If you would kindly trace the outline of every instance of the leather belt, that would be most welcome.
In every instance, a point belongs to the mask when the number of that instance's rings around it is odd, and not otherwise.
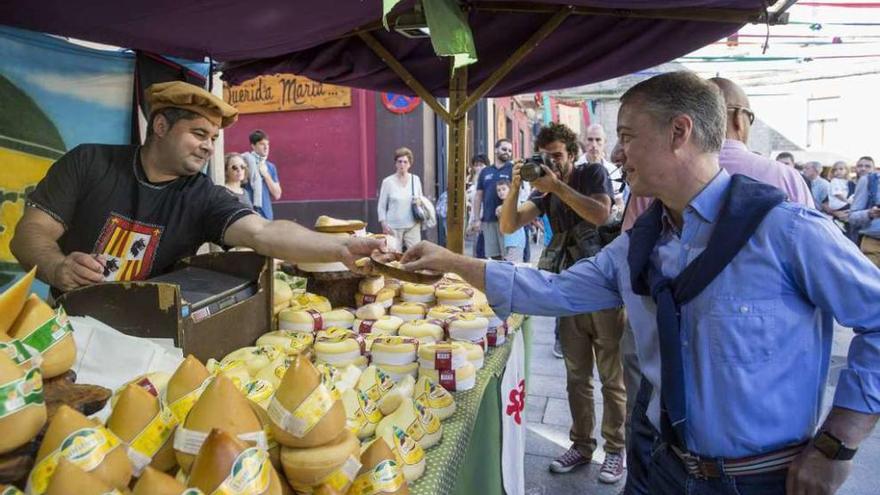
[[[732,459],[704,458],[682,450],[673,445],[669,446],[682,463],[690,475],[701,479],[714,478],[719,478],[723,476],[740,476],[753,475],[787,469],[809,442],[805,442],[800,444],[783,448],[769,453],[754,456]]]

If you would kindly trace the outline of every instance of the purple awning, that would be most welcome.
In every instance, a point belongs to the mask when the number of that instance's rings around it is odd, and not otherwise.
[[[293,72],[326,82],[362,88],[411,94],[409,87],[357,37],[344,35],[381,17],[381,0],[265,0],[255,3],[221,0],[127,2],[115,0],[93,0],[88,2],[11,0],[4,2],[0,12],[0,24],[187,58],[210,57],[229,64],[224,70],[225,79],[235,83],[265,73]],[[580,15],[570,17],[488,94],[495,96],[575,86],[623,75],[673,59],[737,31],[741,24],[706,21],[662,20]],[[479,61],[469,67],[468,87],[475,89],[552,15],[548,14],[477,11],[469,12],[469,22],[474,35]],[[372,34],[435,96],[448,95],[449,61],[435,55],[428,39],[411,39],[381,29]],[[652,0],[574,0],[564,3],[548,0],[532,0],[530,4],[575,5],[623,9],[674,8],[712,8],[757,11],[763,7],[764,0],[687,0],[669,3]],[[413,3],[409,0],[401,8]]]

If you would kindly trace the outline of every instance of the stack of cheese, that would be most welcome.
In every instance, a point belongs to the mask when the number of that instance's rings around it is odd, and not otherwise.
[[[446,321],[446,328],[450,340],[473,343],[485,346],[485,341],[489,327],[489,320],[481,315],[471,312],[462,312],[450,316]]]
[[[473,351],[462,342],[451,342],[449,343],[438,343],[421,346],[418,352],[419,377],[428,379],[439,384],[449,391],[460,391],[469,390],[476,385],[476,372],[477,368],[470,358],[469,353]]]
[[[290,307],[279,312],[278,317],[278,329],[304,333],[313,333],[323,328],[323,314],[332,311],[329,300],[322,296],[309,293],[305,293],[295,297],[290,302]]]
[[[314,345],[315,359],[316,363],[326,363],[339,368],[344,368],[350,365],[363,369],[369,364],[367,354],[366,339],[361,335],[346,329],[337,327],[330,327],[317,333]]]
[[[397,293],[394,287],[386,287],[386,278],[380,275],[378,276],[366,277],[359,282],[358,290],[355,295],[355,303],[357,307],[375,303],[381,304],[385,308],[390,307]]]
[[[371,351],[372,364],[390,376],[396,382],[400,382],[404,377],[409,376],[415,378],[418,372],[417,354],[419,347],[419,342],[416,338],[397,336],[379,336],[372,340]]]
[[[487,304],[483,304],[476,307],[474,313],[487,319],[488,321],[488,328],[486,336],[486,342],[489,347],[497,347],[503,345],[506,341],[508,331],[506,321],[497,317],[492,309]]]
[[[403,321],[400,317],[385,314],[385,307],[380,303],[371,303],[360,307],[356,310],[355,317],[353,324],[353,331],[362,335],[396,335]]]

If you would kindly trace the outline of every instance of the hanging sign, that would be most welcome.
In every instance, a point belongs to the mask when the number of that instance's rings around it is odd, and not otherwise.
[[[384,107],[391,112],[397,114],[406,114],[412,112],[421,102],[421,98],[392,93],[382,93],[381,97]]]
[[[224,85],[224,100],[244,114],[305,110],[344,107],[351,107],[351,89],[347,87],[337,86],[314,81],[299,75],[287,74],[278,74],[257,77],[235,86]]]

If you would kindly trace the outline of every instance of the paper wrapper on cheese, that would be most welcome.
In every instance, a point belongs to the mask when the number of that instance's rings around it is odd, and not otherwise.
[[[268,444],[259,418],[252,408],[249,401],[230,379],[222,375],[216,375],[191,410],[184,423],[179,426],[175,434],[174,449],[178,463],[185,472],[189,472],[195,455],[212,429],[220,429],[245,441],[267,448]]]
[[[394,453],[398,463],[403,469],[404,476],[407,482],[412,482],[421,477],[424,473],[426,466],[425,452],[421,445],[399,427],[394,426],[386,430],[382,437]]]
[[[190,495],[182,493],[187,489],[185,485],[171,476],[152,468],[147,467],[135,485],[131,495]]]
[[[430,409],[440,420],[444,420],[451,416],[456,410],[456,405],[451,393],[441,386],[423,375],[419,379],[415,385],[414,390],[414,399],[423,406]]]
[[[183,421],[202,392],[202,387],[207,385],[206,381],[211,375],[207,368],[194,356],[188,355],[181,363],[169,380],[167,386],[165,400],[175,414],[179,422]]]
[[[62,458],[59,463],[54,473],[47,489],[47,495],[106,495],[111,494],[122,495],[119,491],[98,477],[85,471],[66,459]]]
[[[173,448],[173,434],[178,422],[170,410],[160,406],[159,399],[135,384],[129,384],[123,390],[107,422],[107,428],[117,435],[127,446],[129,457],[132,462],[136,477],[148,465],[166,473],[177,466]]]
[[[347,421],[346,427],[355,433],[359,439],[365,439],[373,435],[379,422],[383,417],[376,402],[369,399],[362,391],[355,389],[348,389],[342,393],[342,399],[346,411]]]
[[[122,490],[128,486],[133,470],[124,445],[116,435],[68,406],[62,404],[56,412],[49,424],[37,454],[34,468],[31,472],[28,481],[29,493],[38,494],[45,493],[51,477],[61,458],[66,458],[80,468],[99,478],[109,485]]]
[[[43,392],[42,378],[38,368],[33,368],[26,372],[13,362],[6,353],[0,351],[0,433],[0,454],[10,452],[32,440],[41,430],[47,419],[47,414]]]
[[[36,266],[1,294],[0,295],[0,333],[7,333],[23,308],[36,273]]]
[[[313,447],[327,443],[337,436],[345,426],[346,420],[345,410],[338,391],[330,383],[324,383],[322,375],[308,359],[302,356],[297,356],[285,374],[268,408],[274,438],[283,446],[298,448]]]
[[[339,493],[345,493],[361,467],[360,460],[360,443],[353,433],[346,429],[328,443],[320,446],[302,449],[283,447],[281,454],[282,463],[287,480],[298,493],[310,493],[322,486],[332,489]]]
[[[189,486],[202,490],[206,494],[216,494],[243,493],[258,495],[282,495],[282,487],[278,474],[272,466],[267,452],[263,449],[250,446],[230,433],[214,428],[206,438],[192,466],[189,479]]]
[[[398,464],[394,454],[383,439],[379,438],[370,443],[361,456],[363,467],[349,490],[349,495],[383,495],[387,494],[404,495],[409,493],[408,486],[404,476],[402,467]]]
[[[38,351],[42,356],[41,370],[45,379],[61,375],[71,368],[76,358],[76,348],[70,323],[63,308],[53,309],[36,295],[32,294],[27,300],[21,312],[8,332],[11,337],[19,340],[24,344]]]
[[[429,410],[413,400],[409,399],[403,401],[396,411],[382,420],[376,430],[376,436],[383,436],[395,426],[403,430],[421,445],[423,449],[428,449],[440,441],[442,434],[442,426],[439,419]]]

